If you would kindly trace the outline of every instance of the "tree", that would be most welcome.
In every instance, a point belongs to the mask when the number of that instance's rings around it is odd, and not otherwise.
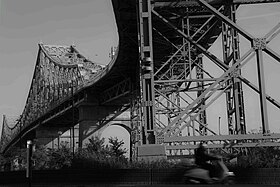
[[[5,170],[5,167],[7,163],[7,159],[1,154],[0,155],[0,169],[1,171]]]
[[[106,147],[104,146],[105,140],[104,138],[100,139],[99,137],[95,136],[94,136],[89,139],[89,143],[86,146],[87,151],[90,151],[88,152],[93,153],[97,155],[102,155],[105,151],[106,153],[105,149]]]
[[[42,145],[38,145],[33,153],[32,158],[32,159],[34,162],[34,169],[38,170],[47,169],[50,167],[48,166],[49,160],[48,151],[46,147]]]
[[[24,170],[26,165],[26,149],[21,149],[18,147],[14,147],[9,150],[9,151],[5,156],[6,164],[7,166],[5,167],[10,167],[11,170]]]
[[[109,143],[112,144],[108,147],[110,147],[110,151],[111,155],[117,158],[125,158],[124,154],[128,152],[127,151],[124,147],[124,150],[122,147],[124,144],[123,140],[119,141],[116,136],[115,138],[110,137],[109,139]]]
[[[67,145],[67,142],[62,142],[60,148],[58,149],[51,149],[49,148],[47,152],[49,153],[47,154],[49,159],[46,165],[51,169],[58,169],[67,168],[71,166],[72,162],[72,154],[70,149]]]

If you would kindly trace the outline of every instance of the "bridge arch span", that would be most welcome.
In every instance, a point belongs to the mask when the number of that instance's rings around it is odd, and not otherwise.
[[[131,134],[131,132],[132,130],[130,125],[123,123],[112,123],[114,124],[109,124],[111,125],[106,128],[113,127],[115,127],[116,126],[124,128],[129,134],[130,136]]]
[[[101,138],[105,138],[105,141],[106,145],[109,141],[109,137],[116,138],[120,141],[123,141],[124,143],[122,148],[125,148],[127,151],[126,155],[128,158],[130,153],[131,147],[131,128],[125,124],[121,123],[113,123],[102,130],[102,132],[100,132],[100,136]]]

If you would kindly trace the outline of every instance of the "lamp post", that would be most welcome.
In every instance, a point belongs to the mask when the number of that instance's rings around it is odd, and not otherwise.
[[[32,161],[31,157],[32,159],[33,144],[32,140],[28,140],[27,143],[27,162],[26,173],[26,177],[28,181],[28,186],[31,187],[32,175]]]
[[[72,109],[72,127],[70,127],[70,147],[71,145],[72,144],[72,152],[74,158],[75,144],[75,131],[74,116],[74,101],[75,103],[74,98],[74,84],[73,80],[68,80],[68,87],[69,85],[68,91],[70,87],[71,92],[72,106],[71,111]],[[72,142],[71,144],[71,136],[72,138]]]
[[[72,84],[72,90],[71,88],[72,92],[72,135],[73,141],[72,145],[73,143],[72,147],[73,159],[75,155],[75,118],[74,114],[75,116],[74,105],[75,104],[74,97],[74,84]]]

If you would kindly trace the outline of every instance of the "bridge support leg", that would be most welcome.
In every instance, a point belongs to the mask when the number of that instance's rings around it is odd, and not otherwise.
[[[153,60],[152,29],[151,0],[138,0],[138,10],[139,18],[138,22],[139,26],[139,33],[140,39],[139,43],[140,47],[141,69],[141,88],[142,98],[143,122],[143,132],[142,136],[143,144],[156,144],[154,127],[155,125],[155,108],[154,103],[155,105],[154,84],[154,77],[153,68],[154,70]]]
[[[89,138],[95,135],[95,133],[97,129],[97,121],[84,120],[80,122],[79,123],[79,130],[78,147],[80,148],[84,147],[84,146],[88,141]]]
[[[101,121],[103,114],[103,112],[102,107],[97,106],[99,105],[81,105],[79,108],[79,133],[78,144],[79,148],[81,148],[87,143],[88,139],[94,135],[96,135],[95,133],[97,130],[99,118]]]

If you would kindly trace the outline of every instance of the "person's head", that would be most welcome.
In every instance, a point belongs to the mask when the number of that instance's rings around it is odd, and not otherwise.
[[[207,146],[207,144],[203,141],[201,141],[199,145],[199,147],[201,147],[206,148]]]

